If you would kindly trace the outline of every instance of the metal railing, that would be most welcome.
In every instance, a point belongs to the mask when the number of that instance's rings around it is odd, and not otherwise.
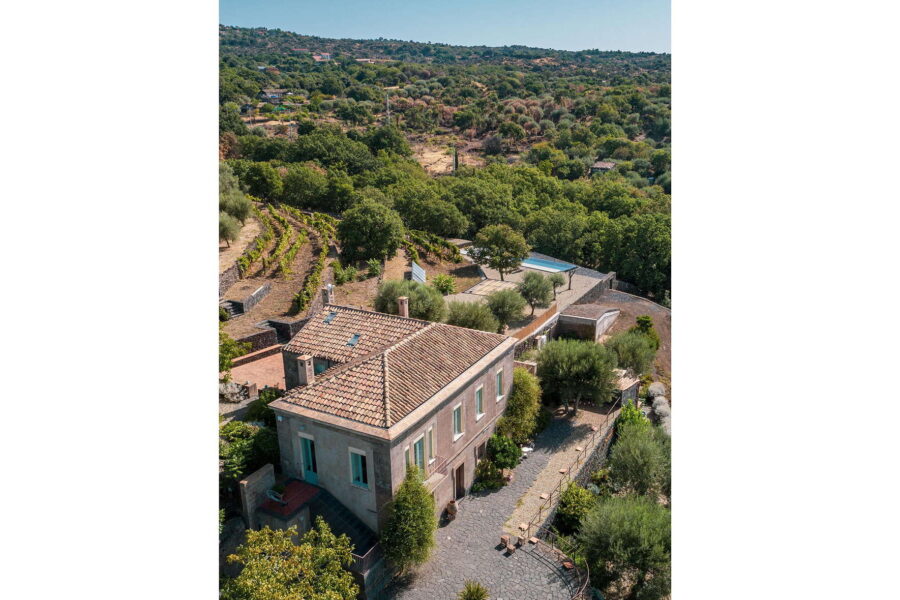
[[[537,545],[539,552],[541,544],[546,548],[545,552],[550,555],[554,564],[567,571],[565,564],[567,562],[571,564],[571,570],[574,575],[575,581],[575,590],[571,596],[571,600],[588,600],[589,596],[586,594],[590,581],[590,574],[587,562],[582,566],[579,566],[573,558],[560,548],[559,535],[548,528],[543,528],[546,530],[539,533]]]

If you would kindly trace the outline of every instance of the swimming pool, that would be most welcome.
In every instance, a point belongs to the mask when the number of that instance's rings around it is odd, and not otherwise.
[[[525,267],[548,272],[564,272],[575,268],[578,266],[572,264],[559,261],[554,261],[531,257],[530,257],[522,261],[521,265]]]

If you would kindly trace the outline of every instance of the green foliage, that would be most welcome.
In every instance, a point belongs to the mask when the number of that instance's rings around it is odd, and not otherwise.
[[[270,164],[266,162],[253,162],[246,170],[241,179],[250,194],[270,201],[276,200],[281,196],[283,189],[283,182],[281,177],[275,168]]]
[[[597,505],[584,519],[578,538],[589,566],[592,582],[595,586],[604,589],[614,583],[632,587],[630,596],[644,600],[660,600],[670,595],[671,547],[671,518],[669,510],[648,498],[631,496],[623,497],[600,498]]]
[[[524,445],[536,432],[538,425],[538,416],[541,408],[540,399],[540,388],[537,378],[525,369],[517,366],[513,372],[513,387],[508,399],[505,412],[498,422],[496,429],[497,434],[511,439],[516,445]]]
[[[457,326],[489,332],[496,332],[498,328],[498,322],[486,305],[478,302],[451,301],[447,303],[448,312],[446,323]]]
[[[518,291],[509,289],[494,291],[486,297],[487,305],[492,313],[499,323],[498,332],[502,333],[504,328],[520,317],[527,302]]]
[[[318,209],[328,209],[328,180],[326,175],[308,166],[300,164],[289,165],[283,181],[282,201],[294,207]]]
[[[560,339],[550,342],[542,349],[538,359],[537,375],[540,381],[544,401],[562,401],[568,406],[573,402],[576,412],[581,399],[585,399],[602,404],[611,401],[614,390],[616,359],[615,354],[604,346],[588,341]]]
[[[409,317],[438,322],[443,321],[447,313],[447,308],[442,295],[433,287],[412,280],[385,280],[379,286],[374,303],[375,310],[381,312],[392,314],[398,314],[397,297],[406,296],[409,300]]]
[[[483,585],[476,581],[471,580],[467,580],[464,585],[464,587],[457,596],[457,600],[489,600],[489,592]]]
[[[566,283],[566,277],[562,273],[556,272],[549,275],[548,279],[552,286],[553,290],[553,294],[554,300],[556,297],[557,289]]]
[[[228,164],[223,162],[219,168],[219,208],[220,212],[225,212],[244,224],[251,213],[253,208],[252,203],[242,191],[237,177],[233,173]],[[220,240],[221,238],[221,229],[220,227]]]
[[[391,259],[404,241],[405,231],[402,221],[397,213],[381,204],[367,200],[360,203],[344,213],[344,218],[337,226],[337,236],[341,244],[342,255],[346,261],[365,260],[370,258]]]
[[[346,267],[342,267],[339,261],[332,261],[332,266],[336,285],[342,285],[346,283],[356,281],[358,274],[358,270],[352,264]]]
[[[626,331],[614,335],[604,344],[616,354],[619,367],[627,370],[637,376],[647,373],[652,367],[655,356],[655,350],[649,337],[639,332],[633,331]]]
[[[633,402],[629,398],[622,406],[616,422],[618,426],[631,426],[648,428],[652,425],[649,420]]]
[[[553,289],[551,281],[542,274],[532,271],[527,271],[517,287],[518,292],[530,306],[532,316],[537,307],[544,308],[549,307],[553,299]]]
[[[225,212],[219,212],[219,241],[225,241],[230,248],[230,242],[235,241],[238,237],[241,227],[241,225],[239,221],[229,214]]]
[[[311,272],[307,276],[302,289],[294,295],[292,306],[292,313],[296,314],[304,310],[317,292],[322,282],[322,272],[325,268],[330,244],[334,231],[333,217],[319,213],[314,213],[308,224],[315,228],[321,237],[322,243],[319,254]]]
[[[506,483],[501,470],[493,461],[487,458],[483,458],[477,463],[474,475],[474,481],[471,490],[474,493],[486,491],[494,491],[503,487]]]
[[[456,280],[452,275],[446,274],[436,274],[431,281],[431,285],[444,295],[452,294],[456,293]]]
[[[367,260],[367,278],[377,277],[381,276],[383,271],[382,262],[375,258],[371,258]]]
[[[219,534],[221,535],[224,529],[225,517],[225,513],[224,509],[219,509]]]
[[[225,600],[297,600],[304,599],[355,600],[360,590],[348,568],[353,562],[352,554],[353,546],[345,534],[338,536],[333,534],[325,521],[319,515],[314,527],[304,534],[299,545],[292,541],[298,533],[295,525],[286,530],[271,529],[267,526],[260,530],[247,529],[245,543],[238,547],[235,554],[229,556],[228,561],[242,565],[240,574],[223,585],[221,597]]]
[[[387,523],[381,534],[381,542],[386,558],[401,573],[407,572],[413,567],[427,561],[435,544],[434,536],[437,526],[434,501],[430,493],[424,485],[420,471],[415,465],[410,465],[404,479],[389,506],[389,514]]]
[[[243,342],[238,342],[231,338],[224,330],[224,325],[221,321],[219,324],[219,372],[226,374],[226,380],[232,366],[232,360],[249,352],[252,347],[251,343]]]
[[[641,315],[636,318],[636,325],[628,330],[631,332],[638,332],[648,337],[650,341],[654,351],[658,350],[660,346],[660,338],[658,332],[654,329],[652,318],[648,315]]]
[[[240,421],[232,421],[220,427],[220,458],[223,462],[221,474],[225,481],[231,485],[268,463],[279,464],[279,449],[276,431],[268,427],[261,427]]]
[[[617,440],[612,449],[608,465],[611,472],[611,483],[619,490],[642,495],[647,495],[655,500],[660,494],[668,496],[670,481],[670,454],[668,438],[661,430],[640,424],[618,423],[617,428]]]
[[[383,150],[395,153],[402,156],[411,156],[412,152],[406,139],[400,129],[395,126],[388,125],[373,129],[368,134],[365,139],[366,143],[373,153]]]
[[[225,308],[220,306],[219,309],[219,321],[221,322],[225,322],[229,320],[229,314]]]
[[[596,504],[597,499],[592,493],[572,480],[561,494],[555,522],[557,529],[562,533],[567,535],[573,533],[579,529],[582,520]]]
[[[496,433],[489,438],[487,445],[488,455],[496,466],[501,469],[511,469],[518,465],[521,458],[522,452],[518,445],[512,439]]]
[[[267,426],[273,428],[276,426],[276,416],[274,412],[268,405],[273,401],[281,397],[285,393],[278,388],[268,387],[259,390],[258,398],[249,404],[244,418],[248,421],[261,422]]]
[[[503,281],[505,274],[517,268],[528,255],[530,248],[522,235],[506,224],[488,226],[479,231],[475,238],[470,254],[473,260],[478,264],[487,266],[498,271]]]

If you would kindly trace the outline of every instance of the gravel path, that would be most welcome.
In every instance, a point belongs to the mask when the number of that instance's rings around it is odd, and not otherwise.
[[[514,481],[500,490],[484,495],[470,495],[460,501],[458,518],[436,532],[437,545],[428,563],[422,566],[406,588],[392,590],[387,597],[398,600],[454,600],[468,578],[478,581],[488,588],[491,600],[569,600],[577,587],[571,576],[547,558],[546,554],[527,543],[510,557],[497,548],[504,523],[515,508],[517,501],[549,463],[553,452],[571,437],[573,425],[569,419],[555,419],[537,439],[534,452],[516,468]]]
[[[570,467],[579,454],[591,451],[593,447],[588,447],[592,426],[598,427],[600,436],[605,432],[604,423],[611,427],[619,412],[618,408],[607,417],[605,413],[594,407],[580,408],[578,416],[573,419],[563,416],[556,416],[554,424],[560,421],[565,422],[570,433],[561,442],[551,456],[544,467],[518,501],[516,508],[503,526],[508,533],[515,534],[520,523],[528,523],[533,518],[539,507],[545,501],[539,497],[543,492],[548,494],[554,490],[563,476],[558,470]],[[581,446],[582,451],[575,450]]]

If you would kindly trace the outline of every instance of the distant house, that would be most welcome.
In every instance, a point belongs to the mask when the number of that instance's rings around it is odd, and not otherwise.
[[[376,63],[376,59],[370,58],[358,58],[354,61],[361,63],[370,64],[374,64]]]
[[[462,498],[472,486],[477,459],[485,455],[486,443],[504,410],[512,386],[515,339],[502,335],[326,303],[323,309],[314,314],[282,350],[287,393],[269,405],[275,411],[284,474],[325,489],[374,532],[385,526],[388,504],[402,482],[408,465],[418,465],[441,513],[451,500]],[[405,297],[399,301],[401,316],[407,313]]]
[[[609,161],[597,161],[590,167],[590,174],[592,175],[596,173],[604,173],[613,169],[616,167],[616,163]]]
[[[270,66],[265,68],[265,72],[272,74],[280,74],[280,70],[276,67],[275,67]]]
[[[615,372],[617,378],[616,383],[616,397],[623,403],[629,400],[636,404],[641,379],[629,376],[624,369],[616,369]]]
[[[318,54],[314,54],[313,57],[314,61],[319,62],[324,62],[332,60],[332,55],[329,53],[320,53]]]
[[[276,104],[280,103],[285,95],[287,95],[287,90],[279,88],[266,88],[261,91],[259,95],[260,99],[272,104]]]
[[[266,70],[268,67],[265,65],[259,65],[255,68],[257,68],[257,70],[262,72]]]

